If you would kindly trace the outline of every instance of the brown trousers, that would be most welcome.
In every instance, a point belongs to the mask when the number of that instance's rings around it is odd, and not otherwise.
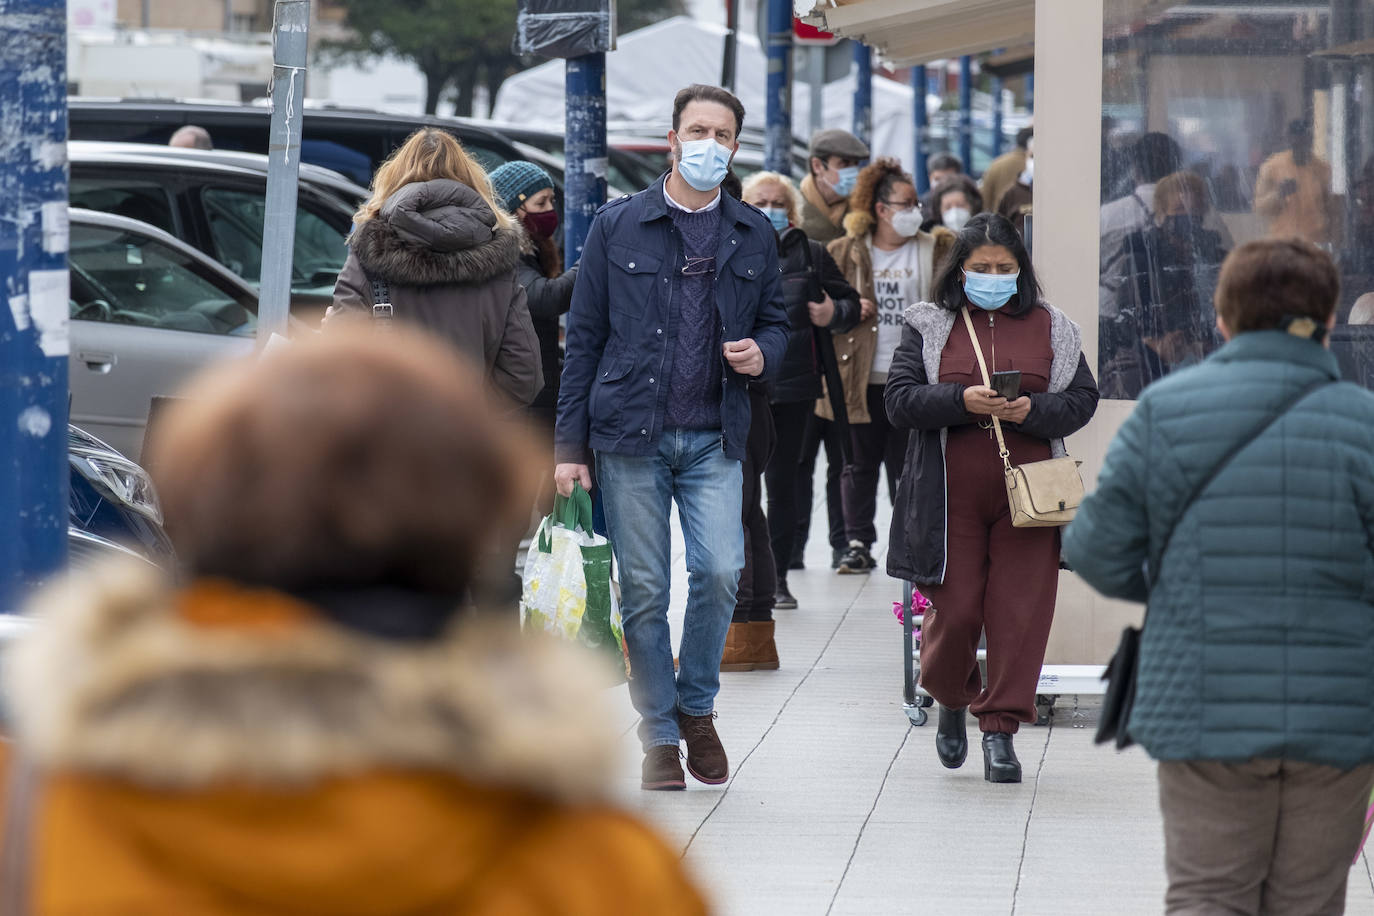
[[[1020,723],[1035,721],[1035,696],[1054,612],[1058,581],[1059,529],[1012,527],[1001,461],[985,430],[972,426],[951,428],[946,449],[948,517],[946,574],[942,586],[920,586],[934,607],[925,615],[921,649],[921,686],[942,705],[949,708],[969,707],[983,732],[1017,732]],[[1027,461],[1049,458],[1049,443],[1006,432],[1016,460]],[[987,685],[983,684],[976,655],[982,633],[987,639]]]
[[[1333,767],[1275,759],[1257,759],[1242,763],[1211,761],[1161,761],[1158,767],[1159,798],[1164,821],[1167,876],[1166,912],[1172,916],[1325,916],[1344,913],[1348,873],[1358,846],[1374,776],[1374,763],[1343,771]]]

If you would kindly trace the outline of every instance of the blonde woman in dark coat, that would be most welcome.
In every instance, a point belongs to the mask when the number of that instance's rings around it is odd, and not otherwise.
[[[378,293],[390,299],[396,321],[418,326],[450,342],[484,369],[491,387],[519,406],[529,405],[544,385],[539,346],[528,309],[525,290],[516,278],[523,232],[494,199],[489,178],[452,135],[438,128],[424,128],[412,134],[374,176],[372,197],[357,211],[347,260],[339,276],[330,315],[372,316]]]

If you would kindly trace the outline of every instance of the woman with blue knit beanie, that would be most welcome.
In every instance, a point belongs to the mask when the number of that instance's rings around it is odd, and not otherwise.
[[[554,182],[546,170],[529,161],[510,161],[493,170],[489,175],[497,199],[525,230],[520,260],[516,268],[517,280],[525,288],[530,312],[538,339],[545,385],[530,407],[531,416],[552,435],[561,371],[559,318],[569,310],[577,267],[563,271],[560,248],[553,238],[560,219],[554,204]]]

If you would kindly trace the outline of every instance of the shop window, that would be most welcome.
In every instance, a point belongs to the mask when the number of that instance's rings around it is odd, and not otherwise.
[[[1374,24],[1364,3],[1348,0],[1312,8],[1259,2],[1228,7],[1154,4],[1143,14],[1139,0],[1105,0],[1101,207],[1099,376],[1104,397],[1131,399],[1158,377],[1200,361],[1220,346],[1212,300],[1221,263],[1229,251],[1251,239],[1298,236],[1320,246],[1335,259],[1343,280],[1332,347],[1348,376],[1367,384],[1374,379],[1374,182]]]

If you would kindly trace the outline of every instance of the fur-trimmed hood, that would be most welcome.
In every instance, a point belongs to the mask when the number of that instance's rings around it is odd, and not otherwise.
[[[851,210],[843,217],[843,225],[846,235],[855,238],[863,238],[871,234],[875,225],[875,221],[872,215],[866,211]]]
[[[603,797],[613,772],[616,737],[602,711],[594,663],[564,645],[522,636],[509,626],[465,622],[431,643],[397,643],[356,635],[326,621],[309,606],[279,593],[208,581],[174,592],[153,572],[119,565],[69,580],[40,596],[33,608],[37,624],[8,652],[3,669],[7,703],[19,745],[43,768],[112,776],[154,788],[196,789],[229,783],[289,787],[380,771],[402,770],[454,774],[479,785],[505,786],[578,801]]]
[[[350,237],[350,247],[365,271],[390,283],[409,286],[482,283],[511,272],[520,256],[524,231],[500,217],[474,189],[454,180],[439,179],[405,185],[387,200],[376,217],[361,224]]]

